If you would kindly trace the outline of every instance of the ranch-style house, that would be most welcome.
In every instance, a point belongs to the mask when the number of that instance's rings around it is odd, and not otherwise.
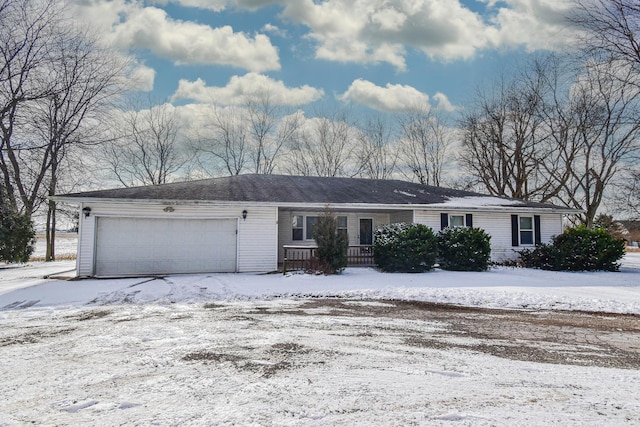
[[[250,174],[160,185],[101,190],[55,196],[54,200],[79,205],[80,217],[76,275],[101,277],[221,272],[268,272],[277,270],[286,259],[299,259],[314,248],[313,225],[326,209],[331,209],[338,218],[339,226],[349,237],[349,261],[354,264],[370,263],[374,231],[380,225],[399,222],[426,224],[437,232],[447,226],[472,226],[482,228],[491,235],[492,259],[498,261],[513,259],[519,250],[543,242],[562,232],[564,215],[577,211],[562,207],[394,180],[384,180]]]

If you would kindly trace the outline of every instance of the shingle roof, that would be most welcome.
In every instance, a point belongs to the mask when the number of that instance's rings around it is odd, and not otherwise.
[[[79,199],[102,199],[203,201],[265,202],[295,204],[360,204],[383,205],[421,205],[446,204],[453,207],[456,200],[474,200],[478,206],[502,206],[538,208],[565,209],[554,205],[529,202],[514,199],[493,197],[477,193],[419,184],[397,180],[380,180],[348,178],[248,174],[242,175],[158,185],[92,191],[68,194],[57,197],[64,200]],[[484,204],[477,201],[487,201]]]

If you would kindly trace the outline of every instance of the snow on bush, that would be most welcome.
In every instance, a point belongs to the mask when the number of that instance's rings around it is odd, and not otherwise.
[[[479,228],[465,227],[448,227],[438,232],[438,244],[439,262],[440,268],[445,270],[462,271],[485,271],[489,268],[491,251],[490,240],[490,236],[483,230]]]
[[[624,240],[615,238],[606,230],[602,228],[589,229],[583,226],[569,228],[559,235],[554,237],[551,244],[542,244],[531,250],[526,249],[520,252],[520,258],[526,267],[557,271],[618,271],[620,266],[618,261],[625,255],[625,245]]]
[[[374,242],[374,260],[380,270],[388,272],[423,272],[433,269],[437,256],[437,239],[431,228],[421,224],[396,223],[382,226],[376,230]]]

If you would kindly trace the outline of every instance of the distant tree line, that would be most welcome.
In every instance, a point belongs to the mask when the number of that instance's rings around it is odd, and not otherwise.
[[[452,113],[426,105],[408,105],[405,112],[359,116],[343,106],[326,108],[310,115],[294,107],[283,106],[268,89],[251,94],[238,106],[214,106],[193,125],[184,126],[185,120],[171,104],[132,100],[128,82],[132,62],[97,42],[97,36],[65,16],[64,3],[53,0],[0,0],[0,173],[5,211],[31,220],[36,213],[43,213],[48,244],[46,260],[55,259],[56,204],[47,198],[53,194],[94,187],[107,178],[124,186],[159,184],[179,180],[247,173],[362,177],[378,179],[397,177],[429,185],[441,185],[542,202],[550,202],[585,211],[576,219],[590,228],[605,198],[614,193],[628,211],[640,216],[640,103],[640,9],[633,0],[576,1],[566,24],[579,31],[577,48],[568,53],[539,56],[477,90],[466,105]]]

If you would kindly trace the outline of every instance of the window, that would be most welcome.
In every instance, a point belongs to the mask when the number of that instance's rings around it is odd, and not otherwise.
[[[319,218],[318,216],[314,216],[292,215],[292,241],[314,240],[314,230]],[[347,235],[347,216],[338,216],[337,219],[338,227],[338,231]]]
[[[338,232],[343,234],[348,237],[347,224],[347,216],[339,216],[337,217],[338,227]]]
[[[306,239],[309,240],[313,240],[314,238],[314,228],[318,221],[318,217],[316,216],[307,216],[306,219]]]
[[[449,218],[449,226],[452,227],[464,227],[465,225],[465,219],[464,215],[450,215]]]
[[[511,228],[512,246],[515,247],[522,245],[537,245],[542,243],[541,226],[541,218],[539,215],[527,216],[511,215]]]
[[[519,219],[520,241],[520,245],[534,245],[534,236],[533,217],[525,217],[521,216]]]
[[[303,216],[299,215],[295,215],[293,216],[292,217],[292,240],[296,241],[300,241],[304,239],[303,234]]]
[[[457,214],[441,213],[441,230],[447,227],[473,227],[473,214]]]

